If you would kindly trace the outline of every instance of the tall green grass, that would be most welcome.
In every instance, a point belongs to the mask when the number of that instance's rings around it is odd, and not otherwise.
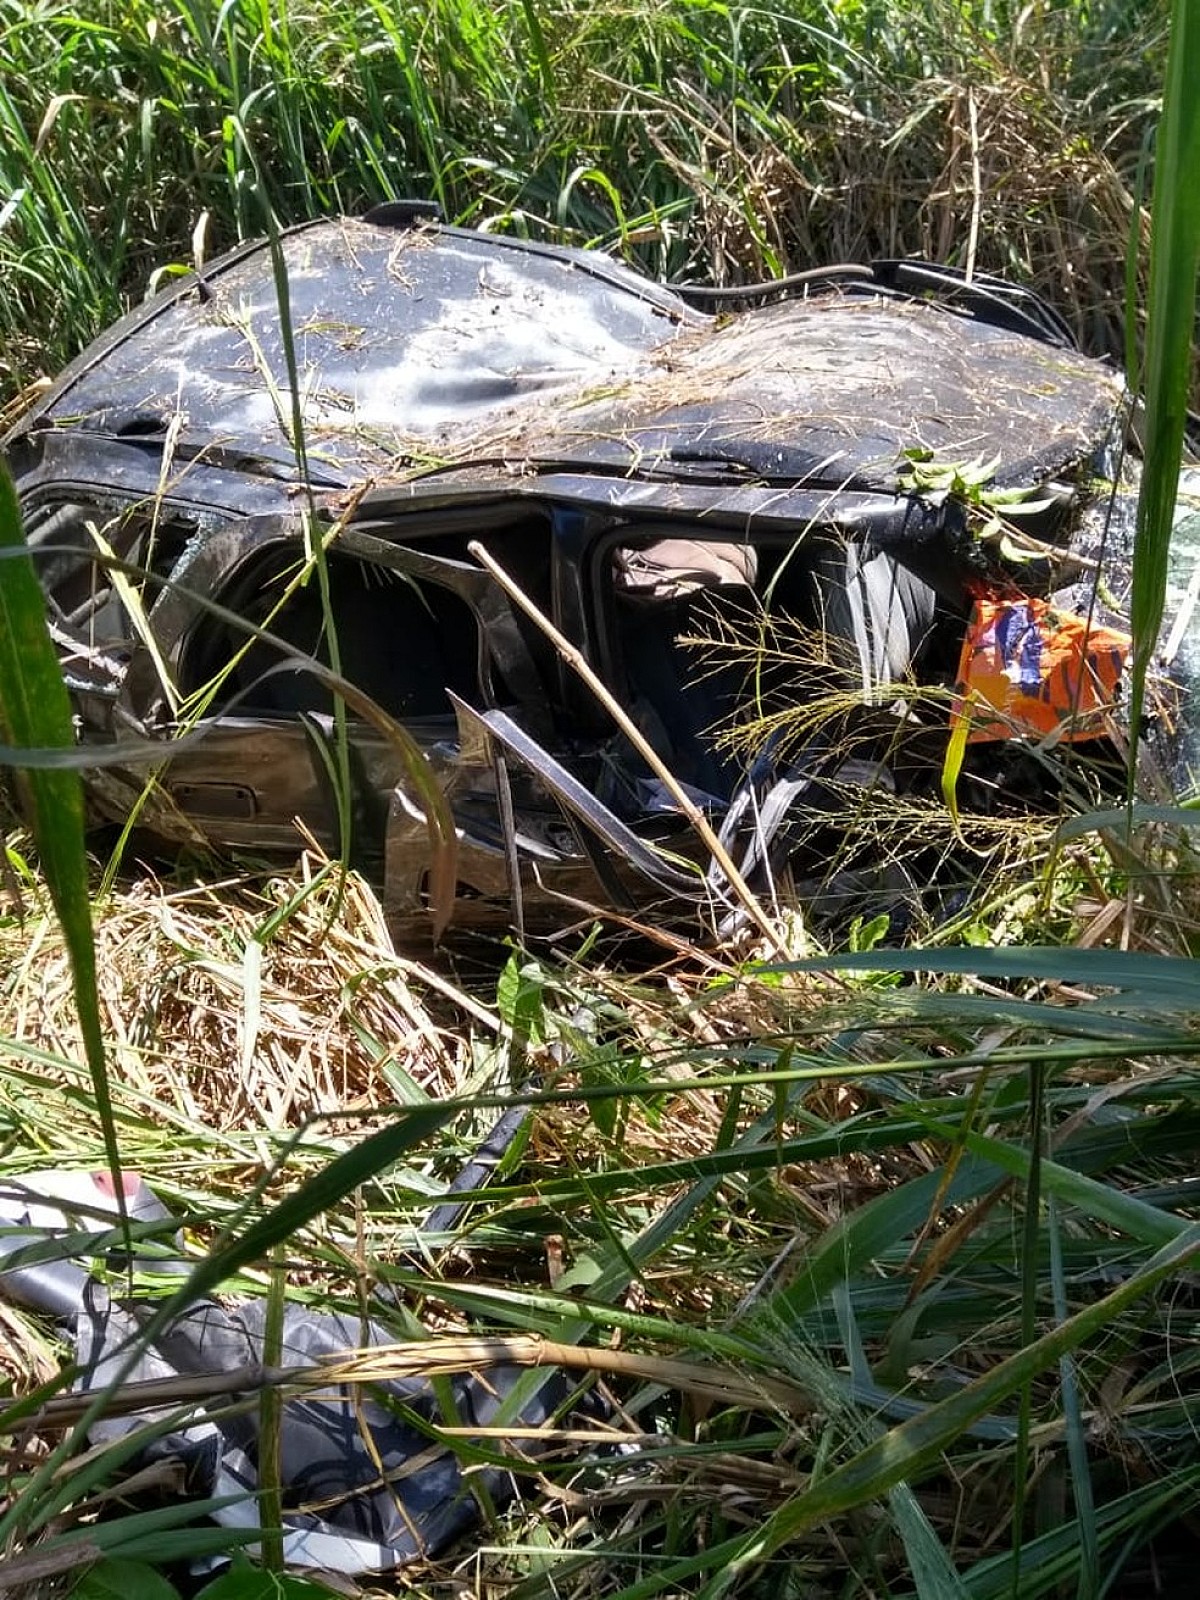
[[[1187,419],[1200,249],[1200,102],[1192,90],[1200,60],[1200,16],[1195,7],[1180,0],[1174,5],[1164,107],[1156,145],[1145,372],[1146,458],[1139,504],[1131,605],[1135,652],[1131,699],[1132,724],[1139,727],[1145,702],[1146,676],[1161,628],[1180,459]]]
[[[180,1295],[220,1286],[254,1291],[253,1269],[282,1244],[304,1300],[353,1306],[348,1275],[386,1286],[371,1311],[396,1325],[395,1294],[417,1315],[592,1346],[600,1370],[611,1346],[675,1357],[678,1387],[612,1378],[636,1452],[599,1455],[569,1531],[537,1488],[546,1475],[570,1492],[581,1443],[527,1474],[517,1512],[490,1532],[496,1566],[528,1594],[756,1593],[799,1562],[816,1584],[840,1591],[848,1563],[858,1586],[895,1596],[1086,1593],[1089,1547],[1108,1577],[1145,1570],[1139,1551],[1195,1488],[1194,1308],[1188,1268],[1200,1250],[1191,1172],[1199,1109],[1194,987],[1188,964],[1144,955],[1031,948],[909,957],[908,968],[939,974],[938,986],[897,987],[895,956],[845,957],[840,990],[812,991],[813,962],[692,985],[692,1004],[591,968],[518,962],[502,987],[502,1014],[522,1038],[535,1138],[453,1231],[454,1255],[420,1267],[419,1220],[445,1196],[444,1128],[486,1123],[513,1100],[511,1040],[475,1041],[476,1081],[463,1094],[421,1107],[379,1108],[362,1127],[277,1145],[271,1198],[244,1195],[244,1157],[234,1148],[210,1171],[222,1193],[222,1239]],[[86,1496],[121,1466],[98,1459],[77,1482],[35,1473],[9,1511],[6,1532],[34,1535],[43,1561],[63,1546],[47,1515]],[[1032,1158],[1031,1062],[1045,1070],[1049,1152],[1040,1177],[1048,1208],[1034,1236],[1035,1342],[1023,1342],[1023,1211]],[[1010,1557],[1020,1392],[1029,1386],[1035,1466],[1018,1572]],[[56,1084],[44,1073],[25,1090],[23,1116],[49,1109],[41,1159],[95,1157],[52,1118]],[[178,1132],[146,1126],[146,1111],[118,1084],[117,1110],[151,1167],[178,1160]],[[1046,980],[1094,993],[1087,1006],[1054,1007],[1019,989]],[[135,1526],[114,1515],[101,1523],[100,1548],[129,1551]],[[162,1526],[157,1546],[183,1554],[202,1530]],[[215,1197],[181,1176],[194,1227]],[[558,1238],[566,1275],[545,1283],[545,1247]],[[6,1429],[30,1408],[22,1401],[0,1414]],[[1071,1482],[1079,1461],[1087,1463],[1089,1495]],[[689,1374],[709,1399],[689,1401]],[[1066,1362],[1078,1403],[1067,1404]]]
[[[405,4],[172,0],[171,4],[2,0],[0,17],[0,384],[9,390],[57,367],[160,278],[263,228],[256,186],[283,223],[407,194],[437,198],[451,220],[614,245],[657,274],[735,281],[867,254],[922,254],[961,262],[975,218],[979,267],[1011,271],[1049,290],[1093,348],[1120,350],[1124,250],[1137,155],[1154,110],[1148,91],[1163,58],[1161,9],[1070,4],[897,6],[890,0],[806,0],[801,6],[658,0],[653,4],[452,0]]]

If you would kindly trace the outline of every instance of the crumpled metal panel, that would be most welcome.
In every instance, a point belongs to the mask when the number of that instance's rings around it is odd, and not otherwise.
[[[566,392],[576,395],[626,375],[646,351],[705,320],[668,292],[597,255],[548,250],[454,229],[393,229],[342,218],[291,231],[282,240],[308,449],[316,465],[336,463],[347,479],[474,439]],[[76,427],[147,437],[180,413],[185,439],[233,442],[241,453],[290,454],[291,402],[270,253],[262,247],[219,263],[197,287],[153,303],[116,325],[81,365],[69,371],[41,414]]]
[[[721,462],[773,483],[824,483],[894,492],[905,450],[926,450],[943,462],[996,461],[995,486],[1033,486],[1090,456],[1110,425],[1125,386],[1119,376],[1100,362],[942,309],[868,296],[858,286],[848,295],[833,293],[753,310],[723,325],[694,331],[654,353],[618,391],[598,401],[557,413],[550,427],[543,419],[511,447],[514,454],[643,471],[653,463]]]

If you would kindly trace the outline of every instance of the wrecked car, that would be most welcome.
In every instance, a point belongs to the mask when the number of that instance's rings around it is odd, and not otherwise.
[[[137,824],[159,839],[267,854],[297,850],[298,826],[333,853],[348,828],[355,862],[382,884],[388,916],[401,936],[429,926],[431,795],[371,707],[381,708],[418,748],[451,824],[453,917],[461,927],[561,925],[581,906],[730,926],[737,902],[659,775],[549,635],[471,551],[481,546],[581,657],[723,839],[756,890],[859,906],[853,861],[838,879],[839,830],[870,794],[939,802],[949,732],[967,718],[965,783],[979,742],[1033,749],[1103,737],[1123,671],[1119,545],[1134,496],[1120,469],[1128,401],[1118,373],[1080,353],[1061,318],[1029,291],[910,260],[831,268],[731,293],[663,286],[599,254],[441,225],[418,206],[396,204],[241,247],[128,314],[75,362],[4,440],[83,743],[98,758],[86,781],[94,817]],[[358,689],[339,734],[337,688],[346,680]]]

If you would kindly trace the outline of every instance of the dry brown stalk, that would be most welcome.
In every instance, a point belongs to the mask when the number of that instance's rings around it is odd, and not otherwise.
[[[795,1384],[769,1377],[746,1378],[724,1367],[627,1351],[562,1344],[533,1335],[481,1337],[457,1336],[351,1350],[311,1366],[282,1368],[253,1365],[229,1372],[192,1375],[127,1384],[106,1399],[105,1416],[127,1415],[249,1395],[270,1387],[299,1393],[344,1385],[380,1384],[405,1378],[431,1378],[485,1370],[499,1366],[558,1367],[570,1370],[622,1375],[700,1396],[722,1405],[780,1409],[791,1415],[809,1415],[815,1407],[812,1398]],[[38,1431],[73,1426],[96,1401],[95,1392],[55,1396],[29,1415],[28,1426]]]

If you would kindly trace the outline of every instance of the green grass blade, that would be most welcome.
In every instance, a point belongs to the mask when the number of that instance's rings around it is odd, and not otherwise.
[[[275,1246],[285,1242],[316,1217],[326,1212],[450,1122],[462,1108],[452,1103],[403,1108],[388,1125],[354,1145],[257,1221],[219,1247],[195,1267],[179,1292],[163,1305],[148,1325],[148,1337],[197,1299],[204,1297],[243,1267],[267,1257]]]
[[[699,1572],[717,1572],[701,1591],[704,1600],[715,1600],[740,1580],[745,1573],[801,1535],[887,1493],[895,1484],[915,1482],[938,1464],[942,1454],[973,1423],[1009,1399],[1037,1375],[1103,1331],[1139,1299],[1185,1268],[1200,1254],[1200,1224],[1193,1224],[1181,1237],[1159,1253],[1110,1294],[1081,1311],[958,1392],[893,1429],[776,1512],[748,1536],[736,1537],[686,1560],[665,1567],[621,1592],[623,1600],[645,1600]]]
[[[1200,1225],[1194,1224],[1107,1296],[1088,1306],[950,1398],[896,1428],[777,1515],[778,1527],[763,1536],[772,1549],[841,1511],[872,1498],[895,1483],[916,1480],[969,1425],[1003,1403],[1038,1374],[1103,1331],[1140,1298],[1186,1267],[1200,1252]]]
[[[1174,0],[1162,118],[1158,130],[1155,160],[1145,374],[1146,454],[1138,510],[1131,605],[1134,646],[1130,696],[1132,728],[1139,727],[1145,702],[1146,678],[1156,645],[1163,614],[1169,552],[1190,386],[1200,245],[1200,101],[1194,89],[1200,78],[1200,9],[1194,0]],[[1130,797],[1132,801],[1138,744],[1132,742],[1130,757]]]
[[[259,1395],[259,1427],[258,1478],[260,1498],[259,1517],[262,1530],[261,1561],[266,1571],[277,1576],[284,1572],[283,1495],[282,1477],[283,1401],[277,1387],[268,1384]],[[286,1261],[280,1245],[272,1250],[262,1357],[265,1366],[281,1365],[286,1296]]]
[[[1146,129],[1139,152],[1133,192],[1133,208],[1126,253],[1125,274],[1125,379],[1132,394],[1139,394],[1141,386],[1141,356],[1138,335],[1138,309],[1140,276],[1142,261],[1142,227],[1148,183],[1148,175],[1153,139],[1152,130]]]
[[[110,1172],[121,1218],[126,1221],[120,1157],[104,1044],[98,992],[84,830],[83,794],[78,773],[67,770],[26,770],[18,780],[26,791],[33,829],[50,893],[64,932],[71,963],[75,1000]],[[46,626],[44,596],[25,545],[15,493],[6,468],[0,462],[0,712],[10,745],[20,748],[71,747],[74,741],[70,701]]]
[[[1189,959],[1130,951],[1073,950],[1059,946],[1028,946],[985,949],[875,951],[829,958],[807,958],[783,964],[771,964],[756,970],[768,976],[780,972],[820,972],[834,968],[840,972],[897,972],[976,976],[998,981],[1022,978],[1059,984],[1072,982],[1093,989],[1122,990],[1122,1004],[1134,999],[1152,1009],[1173,1002],[1200,1012],[1200,992],[1197,988],[1195,964]]]
[[[1059,1367],[1068,1456],[1071,1468],[1071,1486],[1080,1538],[1080,1565],[1078,1600],[1087,1600],[1100,1592],[1100,1548],[1095,1514],[1096,1508],[1075,1361],[1069,1353],[1060,1359]],[[1047,1230],[1049,1239],[1052,1291],[1055,1317],[1061,1322],[1069,1315],[1060,1218],[1055,1197],[1050,1194],[1047,1201]]]
[[[1041,1202],[1046,1074],[1044,1065],[1034,1062],[1029,1068],[1030,1135],[1031,1145],[1025,1185],[1021,1274],[1021,1336],[1023,1345],[1028,1348],[1036,1339],[1039,1278],[1039,1245],[1042,1223]],[[1021,1386],[1019,1398],[1019,1425],[1012,1470],[1013,1487],[1012,1550],[1014,1596],[1018,1593],[1026,1495],[1031,1469],[1030,1436],[1033,1408],[1033,1376]]]
[[[292,443],[308,503],[308,516],[305,523],[306,545],[314,560],[321,603],[324,634],[332,672],[341,675],[341,651],[337,620],[332,603],[326,548],[318,523],[310,476],[288,271],[278,220],[268,198],[255,152],[241,129],[241,135],[256,176],[255,187],[268,237],[282,346],[289,385]],[[341,863],[344,869],[349,865],[351,846],[352,783],[345,699],[334,696],[334,745],[337,782],[335,786],[339,824]]]
[[[548,105],[553,108],[555,100],[554,74],[545,35],[538,12],[538,0],[521,0],[521,7],[528,31],[530,46]]]
[[[1113,808],[1069,818],[1061,824],[1055,835],[1055,846],[1092,833],[1109,830],[1155,824],[1172,829],[1200,829],[1200,809],[1191,805],[1170,806],[1164,805],[1134,804],[1131,815],[1129,807]]]
[[[1097,1537],[1105,1554],[1117,1540],[1132,1532],[1152,1531],[1158,1522],[1170,1519],[1172,1506],[1194,1498],[1200,1479],[1200,1468],[1193,1466],[1183,1472],[1145,1483],[1103,1506],[1096,1515]],[[1022,1575],[1022,1600],[1033,1600],[1042,1594],[1061,1593],[1077,1564],[1082,1531],[1073,1521],[1032,1539],[1025,1545]],[[973,1566],[964,1582],[971,1600],[1000,1600],[1011,1593],[1010,1561],[1007,1553],[987,1558]],[[1089,1600],[1100,1600],[1116,1577],[1122,1564],[1119,1556],[1109,1559],[1105,1582],[1089,1592]]]
[[[1059,1162],[1041,1159],[1038,1182],[1042,1189],[1099,1221],[1151,1248],[1165,1248],[1185,1232],[1190,1225],[1183,1219],[1128,1194],[1112,1184],[1100,1182]],[[1034,1159],[1029,1152],[1012,1143],[968,1130],[960,1136],[967,1149],[1028,1186]],[[946,1136],[954,1132],[950,1126],[931,1119],[928,1126]],[[1134,1153],[1130,1148],[1126,1158]]]
[[[948,1184],[939,1168],[860,1205],[824,1232],[808,1255],[799,1262],[792,1282],[770,1302],[770,1317],[792,1324],[821,1305],[836,1286],[868,1266],[898,1240],[911,1236],[926,1222],[935,1198],[945,1207],[965,1204],[979,1196],[998,1180],[997,1169],[988,1160],[971,1157],[963,1159]]]
[[[71,1590],[73,1600],[179,1600],[178,1590],[148,1564],[122,1557],[104,1561],[91,1568]]]
[[[912,1490],[904,1483],[889,1491],[888,1499],[892,1515],[904,1544],[918,1600],[967,1600],[967,1591],[947,1552]]]

